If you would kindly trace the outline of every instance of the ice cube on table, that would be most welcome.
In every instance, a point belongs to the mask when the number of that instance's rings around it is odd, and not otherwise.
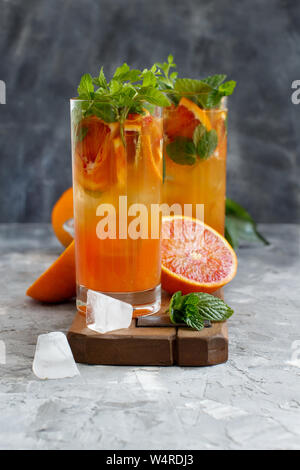
[[[33,371],[36,376],[41,379],[53,379],[68,378],[80,375],[78,369],[74,360],[73,355],[66,337],[62,332],[52,332],[52,333],[40,335],[38,338],[33,365]]]
[[[98,292],[92,290],[88,290],[87,295],[86,323],[88,328],[99,333],[104,333],[115,330],[129,327],[132,320],[133,309],[132,305]]]

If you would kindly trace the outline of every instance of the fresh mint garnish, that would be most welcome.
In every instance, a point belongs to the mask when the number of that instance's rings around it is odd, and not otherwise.
[[[235,89],[236,83],[234,80],[226,81],[226,74],[218,74],[199,80],[187,78],[178,78],[178,73],[175,71],[171,72],[171,68],[177,68],[171,53],[168,57],[168,62],[160,63],[156,63],[153,67],[155,71],[161,74],[161,75],[158,79],[159,88],[165,91],[170,91],[168,95],[173,104],[177,105],[182,97],[184,96],[196,103],[200,108],[207,109],[219,108],[223,97],[231,95]]]
[[[217,75],[210,76],[204,79],[202,79],[202,82],[205,83],[211,87],[216,89],[225,81],[226,77],[226,75],[224,74],[215,74]]]
[[[174,90],[180,94],[181,95],[195,95],[200,93],[203,94],[211,92],[212,88],[211,85],[207,84],[203,81],[194,79],[184,78],[178,78],[174,86]]]
[[[178,290],[172,297],[170,302],[169,311],[170,318],[173,323],[185,323],[190,327],[200,331],[203,329],[206,321],[219,322],[225,321],[233,315],[233,310],[222,300],[209,294],[200,292],[183,295]]]
[[[228,96],[232,94],[237,83],[233,80],[224,82],[226,75],[213,75],[215,76],[208,77],[202,80],[197,80],[185,78],[177,79],[174,86],[174,91],[180,95],[188,98],[195,102],[200,108],[207,109],[219,108],[221,104],[221,101],[224,96]]]
[[[89,100],[93,94],[94,93],[94,89],[93,80],[90,74],[84,74],[81,79],[80,83],[77,90],[79,95],[80,99],[85,100]]]
[[[178,75],[178,73],[174,71],[170,73],[170,72],[172,68],[176,68],[176,64],[174,63],[174,59],[172,54],[171,53],[168,57],[168,62],[161,63],[157,63],[153,66],[160,71],[161,76],[159,78],[159,85],[161,89],[173,89],[176,80]]]
[[[118,115],[117,111],[111,104],[103,102],[103,103],[95,101],[93,105],[90,109],[90,111],[104,121],[108,123],[114,122],[118,120]]]
[[[225,236],[228,241],[234,249],[238,247],[241,240],[252,242],[260,242],[267,245],[270,243],[259,233],[255,222],[251,216],[241,205],[230,199],[226,197],[226,208],[225,231]]]
[[[150,70],[146,69],[142,70],[132,69],[125,63],[116,69],[112,79],[108,82],[104,74],[103,67],[101,68],[98,76],[93,78],[90,74],[84,74],[81,79],[78,89],[78,99],[85,101],[82,105],[83,113],[83,117],[94,115],[107,122],[124,121],[129,113],[133,113],[144,114],[148,104],[164,107],[170,105],[170,101],[166,95],[162,90],[162,81],[170,80],[170,84],[174,78],[174,74],[169,77],[169,71],[174,65],[172,56],[169,56],[167,67],[163,63],[163,73],[155,64]]]

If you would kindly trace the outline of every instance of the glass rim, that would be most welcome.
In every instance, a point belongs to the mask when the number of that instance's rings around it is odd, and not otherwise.
[[[217,112],[228,111],[228,96],[223,96],[221,100],[220,105],[219,107],[209,108],[201,108],[201,106],[198,107],[204,112]],[[184,93],[184,95],[180,95],[180,94],[173,90],[169,90],[171,91],[166,94],[168,95],[176,97],[180,96],[180,99],[184,97],[188,99],[206,94],[202,92],[203,93],[197,92],[199,93],[192,92],[188,93]]]
[[[228,105],[227,107],[228,97],[226,96],[221,99],[221,105],[220,107],[212,108],[200,108],[203,112],[207,113],[220,112],[228,112]],[[100,103],[104,103],[109,104],[110,102],[105,100],[105,101],[98,100],[86,99],[85,100],[74,97],[69,99],[70,104],[71,103],[93,103],[91,102]],[[184,97],[193,97],[198,96],[204,94],[202,93],[186,93],[185,92]],[[170,103],[170,105],[168,106],[151,105],[156,108],[165,109],[167,109],[174,105],[174,103]],[[178,96],[179,95],[175,92],[171,91],[166,94],[174,95]],[[145,100],[145,103],[148,104],[150,103]]]
[[[74,97],[73,98],[69,98],[69,101],[72,102],[85,102],[89,103],[93,102],[98,103],[105,103],[110,104],[110,101],[105,100],[101,100],[97,99],[98,100],[88,99],[81,99]],[[151,105],[158,108],[162,108],[165,106],[155,105],[157,104],[153,104]],[[143,102],[144,102],[147,104],[151,104],[150,102],[145,99]]]

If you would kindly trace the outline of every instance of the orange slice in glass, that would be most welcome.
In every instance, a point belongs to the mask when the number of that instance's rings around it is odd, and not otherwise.
[[[157,152],[153,153],[151,141],[151,136],[146,134],[141,136],[142,148],[143,160],[143,164],[145,167],[146,176],[150,178],[153,177],[162,181],[162,153],[160,149],[156,147],[156,151]]]
[[[115,155],[116,169],[117,181],[120,186],[124,186],[126,184],[127,176],[127,168],[126,153],[124,145],[122,141],[121,137],[117,137],[113,139],[114,151]]]
[[[116,135],[119,129],[119,123],[106,123],[95,116],[91,116],[82,120],[79,126],[77,134],[84,136],[76,142],[75,149],[75,169],[74,174],[75,178],[85,189],[95,191],[105,191],[113,182],[114,174],[111,156],[113,151],[112,140]]]
[[[210,120],[208,116],[208,112],[202,109],[189,99],[182,97],[177,107],[173,106],[165,110],[164,131],[167,137],[171,140],[178,136],[192,139],[195,128],[200,124],[204,125],[207,131],[210,131],[212,128]]]

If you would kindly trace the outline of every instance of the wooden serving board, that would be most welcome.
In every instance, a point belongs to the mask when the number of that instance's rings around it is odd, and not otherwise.
[[[67,336],[76,362],[97,365],[138,365],[169,366],[173,365],[186,366],[205,366],[214,365],[226,362],[228,358],[228,336],[227,323],[214,323],[210,328],[206,328],[199,332],[185,327],[185,326],[172,324],[166,311],[171,297],[166,293],[163,293],[161,311],[154,315],[134,319],[128,329],[122,329],[103,334],[97,333],[87,328],[84,315],[77,313]],[[223,299],[223,290],[214,293]]]

